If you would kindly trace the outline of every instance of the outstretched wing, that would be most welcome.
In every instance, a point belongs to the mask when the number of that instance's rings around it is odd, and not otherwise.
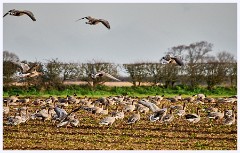
[[[99,19],[99,23],[100,22],[109,29],[110,29],[110,25],[109,22],[103,19]]]
[[[4,17],[10,13],[8,12],[2,17]]]
[[[36,64],[33,66],[28,70],[27,69],[27,73],[31,73],[37,71],[38,67],[39,69],[39,64]]]
[[[34,21],[36,21],[36,20],[32,12],[30,11],[25,10],[21,12],[27,15]]]
[[[102,71],[98,74],[102,74],[102,76],[104,76],[117,81],[122,81],[118,79],[109,74],[105,72]]]
[[[172,59],[174,59],[176,63],[180,66],[183,66],[184,64],[181,59],[180,59],[176,57],[172,57]]]
[[[147,107],[152,111],[155,112],[161,109],[153,103],[142,100],[140,100],[139,103]]]
[[[67,119],[68,116],[75,112],[79,111],[82,107],[83,106],[80,106],[74,109],[63,118],[60,122],[62,122],[66,119]]]

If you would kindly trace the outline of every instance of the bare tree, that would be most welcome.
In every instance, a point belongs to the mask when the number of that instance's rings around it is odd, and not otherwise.
[[[193,43],[188,46],[185,47],[185,48],[187,52],[187,56],[186,54],[185,60],[192,64],[197,63],[202,63],[204,59],[205,55],[211,51],[212,51],[213,44],[211,43],[209,43],[205,41],[203,41],[199,42]]]
[[[19,57],[14,53],[7,51],[3,51],[3,83],[5,84],[12,83],[10,82],[14,81],[14,74],[16,73],[17,69],[17,65],[14,64],[13,61],[18,61],[19,59]]]
[[[171,86],[172,88],[176,82],[179,81],[179,78],[182,67],[180,67],[170,64],[166,64],[164,65],[163,66],[161,72],[160,71],[163,80],[165,83],[165,85],[167,88]]]
[[[224,51],[221,52],[217,54],[217,58],[220,63],[235,63],[236,61],[234,57],[231,53]]]
[[[82,69],[81,64],[75,63],[62,63],[63,79],[63,81],[70,80],[77,80],[81,77],[83,72],[82,73]]]
[[[143,62],[139,63],[127,64],[123,64],[123,65],[127,72],[129,74],[133,84],[135,87],[137,84],[138,81],[138,86],[140,86],[142,82],[146,81],[147,77],[149,76],[149,72],[147,70],[147,64]]]
[[[178,45],[180,46],[175,46],[169,49],[167,53],[166,51],[166,54],[172,54],[174,56],[183,56],[184,53],[187,47],[188,46],[182,45]]]
[[[19,61],[19,57],[14,53],[7,51],[3,51],[3,61],[11,61],[11,62],[15,61]]]
[[[59,86],[62,82],[61,74],[62,72],[62,65],[61,65],[62,63],[56,59],[50,59],[52,60],[48,60],[48,61],[45,65],[44,70],[43,68],[44,74],[44,80],[47,84],[48,87],[54,88]]]
[[[205,64],[204,68],[205,72],[205,80],[208,86],[208,89],[213,89],[213,87],[224,82],[226,79],[227,69],[227,65],[226,63],[214,62],[210,62],[212,63],[208,62],[210,63]]]
[[[163,78],[162,73],[163,67],[164,65],[160,63],[146,63],[146,71],[148,72],[149,76],[150,77],[149,82],[151,82],[155,85],[156,85],[161,81],[162,81]]]
[[[217,58],[220,63],[225,63],[226,68],[227,72],[225,73],[227,73],[225,77],[229,78],[228,79],[227,81],[230,81],[231,87],[236,86],[237,82],[237,62],[233,55],[230,53],[226,51],[223,51],[217,54]]]

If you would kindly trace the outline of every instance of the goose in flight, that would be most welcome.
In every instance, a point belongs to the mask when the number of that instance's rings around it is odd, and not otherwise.
[[[27,15],[34,21],[36,21],[36,20],[32,12],[27,10],[23,10],[23,11],[13,9],[9,11],[2,17],[4,17],[9,14],[9,15],[16,16],[21,16],[26,14]]]
[[[114,80],[118,81],[122,81],[118,79],[107,73],[103,71],[101,71],[95,74],[91,74],[91,78],[94,79],[98,78],[107,77]]]
[[[182,60],[180,58],[176,57],[171,57],[169,54],[167,55],[164,57],[163,56],[161,60],[162,64],[170,63],[175,64],[176,64],[180,66],[183,66],[184,64]],[[165,61],[162,61],[163,60]]]
[[[33,77],[44,74],[42,72],[38,72],[37,70],[40,66],[39,64],[35,64],[31,67],[28,66],[30,65],[20,62],[12,62],[15,64],[19,66],[21,70],[22,76],[20,77]]]
[[[106,27],[109,29],[110,29],[110,25],[108,21],[103,19],[97,19],[90,16],[88,16],[86,17],[81,18],[75,21],[78,21],[83,19],[87,19],[89,21],[85,23],[91,25],[97,25],[95,24],[101,23]]]

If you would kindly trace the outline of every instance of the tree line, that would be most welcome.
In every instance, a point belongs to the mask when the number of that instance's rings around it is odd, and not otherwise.
[[[32,78],[21,78],[16,74],[20,71],[19,67],[12,62],[20,59],[16,54],[6,51],[3,52],[3,82],[5,86],[17,81],[22,82],[27,86],[34,86],[41,89],[55,89],[60,87],[64,81],[70,80],[73,81],[86,81],[88,85],[94,87],[110,80],[106,78],[98,78],[93,80],[90,76],[90,74],[100,71],[106,72],[116,77],[120,78],[120,80],[132,82],[133,86],[140,86],[144,82],[148,82],[154,85],[163,85],[168,88],[177,85],[185,85],[193,88],[206,84],[208,89],[212,89],[216,86],[226,83],[234,87],[237,85],[237,61],[235,60],[233,55],[226,51],[223,51],[215,55],[208,54],[212,51],[213,44],[203,41],[200,42],[192,43],[188,45],[183,45],[175,46],[169,49],[165,54],[170,54],[173,56],[181,56],[181,57],[185,64],[184,66],[177,66],[173,64],[163,64],[160,62],[139,62],[122,64],[118,64],[94,60],[86,63],[72,63],[70,62],[66,63],[62,62],[57,59],[52,59],[48,60],[44,63],[38,61],[37,63],[40,64],[40,71],[45,74],[41,76]],[[120,70],[125,70],[129,76],[125,77],[119,75]],[[37,62],[31,62],[23,61],[29,64],[30,67]]]

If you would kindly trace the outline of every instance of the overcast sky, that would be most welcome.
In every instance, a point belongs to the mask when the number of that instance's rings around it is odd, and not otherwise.
[[[33,22],[28,16],[17,17],[8,15],[3,18],[3,50],[7,50],[15,53],[20,57],[20,60],[37,61],[44,61],[50,59],[57,58],[61,61],[68,62],[86,62],[94,59],[106,62],[123,63],[132,63],[140,61],[152,61],[157,62],[169,48],[179,45],[188,45],[195,42],[206,41],[214,45],[213,50],[210,54],[215,54],[221,51],[228,51],[237,57],[237,4],[221,4],[213,3],[201,4],[197,3],[193,4],[179,4],[175,3],[167,4],[160,3],[150,4],[143,4],[139,3],[131,4],[116,4],[104,3],[100,4],[94,3],[90,4],[76,3],[66,3],[62,4],[58,3],[3,3],[3,14],[11,9],[28,10],[32,11],[37,21]],[[88,25],[84,23],[88,20],[74,21],[84,16],[90,16],[108,20],[111,26],[109,31],[103,24],[94,25]]]

